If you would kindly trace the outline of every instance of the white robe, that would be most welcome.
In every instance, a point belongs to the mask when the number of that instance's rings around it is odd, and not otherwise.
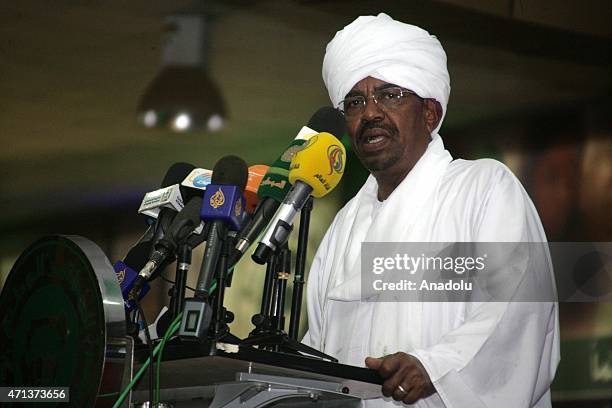
[[[360,191],[337,215],[322,241],[311,267],[307,289],[309,328],[303,342],[337,358],[341,363],[364,367],[365,356],[378,357],[401,351],[419,358],[438,392],[415,403],[415,407],[493,407],[497,408],[550,407],[550,387],[559,359],[559,337],[557,304],[553,302],[452,302],[361,302],[360,283],[360,254],[362,242],[545,242],[546,238],[535,208],[518,180],[502,163],[487,159],[474,161],[454,160],[444,148],[441,138],[436,134],[422,158],[384,203],[377,202],[377,182],[371,175]],[[528,275],[524,285],[530,285],[534,280],[555,290],[550,260],[546,259],[544,268]],[[382,407],[402,405],[392,399],[365,400],[365,406]]]

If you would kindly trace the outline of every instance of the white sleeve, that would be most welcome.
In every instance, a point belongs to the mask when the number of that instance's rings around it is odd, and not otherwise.
[[[559,337],[557,303],[551,301],[531,302],[512,301],[502,302],[469,303],[467,307],[465,320],[460,326],[443,336],[440,341],[430,347],[415,350],[410,353],[420,360],[430,376],[439,396],[446,407],[493,407],[497,408],[532,407],[550,407],[549,389],[559,360]],[[485,197],[475,220],[477,242],[544,242],[545,238],[539,219],[531,202],[521,185],[511,173],[503,168],[498,168],[489,192]],[[527,288],[534,279],[546,282],[554,290],[551,267],[546,270],[527,270],[525,277],[517,287],[517,292]],[[538,275],[532,279],[530,275]]]

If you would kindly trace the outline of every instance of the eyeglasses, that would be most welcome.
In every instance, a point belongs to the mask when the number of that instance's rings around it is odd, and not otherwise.
[[[409,95],[414,95],[419,96],[415,92],[397,87],[390,87],[377,90],[370,96],[368,97],[361,95],[347,97],[338,104],[338,108],[349,118],[361,115],[365,110],[368,99],[372,98],[376,104],[385,109],[393,110],[398,108],[403,102],[403,98]]]

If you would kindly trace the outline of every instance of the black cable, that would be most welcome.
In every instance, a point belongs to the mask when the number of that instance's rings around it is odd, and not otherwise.
[[[145,326],[145,335],[149,349],[150,358],[149,371],[149,406],[153,406],[154,396],[153,392],[154,376],[153,363],[154,355],[153,348],[148,326],[145,315],[141,307],[139,300],[135,299],[136,306]]]
[[[166,282],[174,285],[175,283],[175,281],[173,281],[164,277],[161,275],[160,275],[162,280],[164,280]],[[194,288],[187,286],[186,285],[186,289],[188,289],[195,292],[195,288]]]

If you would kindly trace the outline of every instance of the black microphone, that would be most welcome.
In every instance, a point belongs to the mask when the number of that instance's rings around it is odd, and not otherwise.
[[[327,132],[340,137],[345,133],[346,127],[344,116],[339,110],[332,107],[326,106],[317,110],[310,119],[307,125],[301,129],[296,138],[281,155],[270,167],[263,179],[258,190],[258,194],[262,199],[250,220],[237,235],[237,243],[228,260],[230,267],[236,264],[252,244],[269,224],[291,187],[287,177],[291,161],[294,156],[303,146],[310,137],[321,132]]]
[[[248,174],[248,166],[242,159],[235,156],[225,156],[217,162],[213,170],[212,182],[207,188],[201,214],[209,226],[207,237],[207,243],[196,288],[195,297],[202,297],[207,293],[211,278],[215,270],[221,251],[223,242],[226,238],[231,222],[234,230],[239,230],[239,221],[232,222],[234,208],[241,198],[243,203],[242,194],[246,185]],[[224,203],[220,205],[220,197],[224,197]],[[241,212],[237,215],[242,216]]]
[[[151,212],[148,213],[147,220],[149,225],[144,233],[139,239],[128,251],[123,261],[127,265],[136,270],[140,270],[144,266],[153,250],[154,244],[163,237],[163,234],[169,225],[172,219],[165,214],[172,214],[171,208],[163,208],[159,202],[160,207],[155,209],[150,208]],[[189,173],[194,166],[190,164],[178,162],[172,165],[167,171],[160,185],[160,189],[168,188],[181,182]],[[159,212],[162,212],[162,218],[159,217]],[[147,193],[145,197],[151,193]],[[154,211],[158,211],[156,215]]]
[[[245,204],[243,193],[248,177],[248,168],[246,163],[241,159],[235,156],[225,156],[214,165],[211,183],[207,186],[201,210],[201,217],[207,224],[207,233],[206,246],[196,287],[194,298],[186,300],[179,335],[200,338],[207,332],[212,315],[212,311],[208,303],[209,287],[214,274],[229,231],[240,229]]]
[[[170,224],[164,237],[155,244],[154,250],[145,266],[141,269],[136,285],[142,285],[142,283],[150,279],[154,272],[158,270],[160,265],[170,259],[174,260],[174,255],[178,245],[189,238],[189,236],[201,225],[200,212],[202,204],[202,197],[194,196],[175,217]]]
[[[160,189],[147,193],[144,198],[139,209],[139,213],[145,213],[149,218],[154,220],[149,228],[134,247],[130,249],[130,253],[133,249],[139,254],[144,254],[144,257],[140,256],[138,258],[132,256],[133,264],[125,262],[136,270],[141,270],[154,250],[155,245],[162,238],[169,227],[172,221],[185,202],[193,196],[193,192],[189,189],[180,185],[180,184],[189,174],[195,167],[191,164],[182,162],[177,162],[170,166],[162,181]],[[175,196],[174,200],[164,199],[170,195]],[[145,249],[149,249],[145,255]]]
[[[191,196],[188,189],[182,187],[180,184],[191,172],[195,167],[194,165],[183,162],[177,162],[170,167],[163,180],[162,187],[169,187],[177,185],[183,202],[184,203],[188,201],[188,193]],[[174,209],[166,207],[162,207],[159,212],[155,226],[155,233],[152,240],[152,248],[163,237],[165,232],[178,212]]]
[[[126,310],[131,310],[135,307],[134,296],[138,293],[138,299],[143,298],[149,288],[140,281],[138,291],[134,291],[134,287],[138,281],[138,273],[145,265],[154,251],[155,246],[164,235],[177,213],[173,208],[165,207],[162,199],[154,203],[150,202],[147,207],[149,211],[148,216],[153,220],[145,232],[136,243],[129,249],[123,261],[115,262],[114,267],[123,293]],[[179,162],[173,164],[167,171],[161,183],[161,189],[176,187],[178,192],[178,184],[196,167],[187,163]],[[180,195],[178,201],[182,204],[183,196],[188,196],[192,193],[185,188],[185,194]],[[151,193],[146,193],[143,202],[149,197]]]
[[[201,197],[196,196],[192,198],[176,216],[170,224],[164,237],[156,244],[153,252],[148,261],[139,273],[129,294],[129,298],[136,298],[146,282],[151,279],[153,274],[160,269],[161,265],[170,260],[174,260],[175,253],[176,249],[180,243],[188,239],[193,232],[199,227],[203,228],[199,214],[202,201]]]

